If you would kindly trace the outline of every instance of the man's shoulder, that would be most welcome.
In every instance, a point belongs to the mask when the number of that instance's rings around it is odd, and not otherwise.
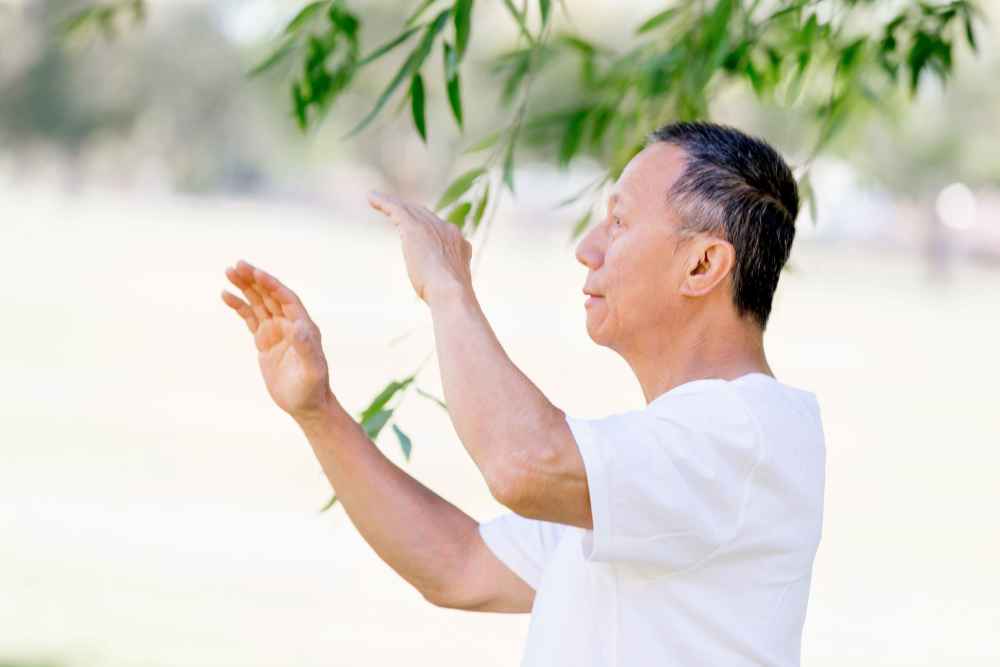
[[[819,422],[819,406],[814,393],[783,383],[768,375],[754,373],[731,380],[713,379],[698,380],[680,385],[653,400],[643,409],[629,414],[632,419],[642,420],[651,425],[659,423],[674,423],[698,430],[731,432],[759,428],[762,422],[785,421],[798,421],[814,423]]]
[[[684,409],[700,410],[704,408],[712,412],[727,408],[738,408],[740,403],[746,408],[753,404],[773,404],[808,413],[818,412],[818,401],[814,393],[780,381],[771,376],[760,373],[751,373],[731,380],[712,378],[695,380],[678,386],[654,399],[641,412],[656,414],[669,413]]]
[[[615,413],[596,419],[570,418],[574,425],[586,422],[586,427],[626,437],[640,437],[645,435],[669,434],[673,439],[683,433],[694,437],[714,434],[744,441],[759,436],[762,424],[772,425],[776,422],[793,422],[815,424],[819,422],[818,404],[813,393],[779,382],[772,377],[761,374],[751,374],[732,380],[709,378],[696,380],[680,385],[657,397],[644,407]]]

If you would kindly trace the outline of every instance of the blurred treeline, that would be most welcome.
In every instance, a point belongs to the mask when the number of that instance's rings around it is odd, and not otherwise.
[[[450,122],[440,82],[431,82],[428,95],[429,141],[425,146],[411,127],[405,104],[391,103],[377,123],[350,140],[339,139],[368,109],[405,54],[394,54],[364,71],[321,124],[305,136],[295,127],[288,98],[288,69],[279,68],[251,80],[246,73],[267,54],[297,4],[259,0],[204,2],[152,2],[140,24],[123,15],[111,35],[97,30],[65,35],[65,22],[88,3],[63,0],[10,0],[0,6],[0,158],[15,177],[50,171],[69,185],[87,181],[189,192],[266,190],[323,193],[333,175],[368,168],[403,191],[432,192],[444,184],[463,148],[507,120],[497,78],[490,72],[497,55],[516,44],[518,30],[500,9],[480,2],[463,85],[466,125],[462,133]],[[850,162],[863,177],[906,196],[932,195],[949,182],[962,181],[974,185],[1000,182],[1000,140],[992,125],[1000,110],[1000,63],[995,46],[996,21],[984,23],[978,57],[965,49],[955,51],[955,74],[944,87],[936,79],[924,83],[913,100],[903,88],[894,98],[882,100],[886,115],[872,109],[859,115],[823,152]],[[733,87],[710,100],[710,116],[766,135],[793,155],[807,152],[816,121],[801,110],[761,102],[745,88]],[[645,12],[615,11],[615,3],[567,2],[573,27],[597,42],[614,45],[628,39]],[[364,43],[376,44],[396,34],[410,7],[391,2],[358,2],[349,3],[364,19]],[[556,70],[533,88],[539,109],[558,105],[566,72]],[[997,15],[995,0],[981,4],[990,17]],[[520,163],[532,160],[531,145],[525,147]]]

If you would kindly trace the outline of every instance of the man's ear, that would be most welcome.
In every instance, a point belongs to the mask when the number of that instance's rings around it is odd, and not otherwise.
[[[703,236],[692,240],[687,261],[688,265],[680,289],[680,293],[687,296],[698,297],[708,294],[732,271],[735,264],[735,250],[731,243],[721,238],[710,236]]]

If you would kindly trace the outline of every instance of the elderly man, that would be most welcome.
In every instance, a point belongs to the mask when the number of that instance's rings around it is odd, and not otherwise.
[[[224,291],[222,299],[244,319],[255,339],[264,380],[274,401],[300,424],[348,516],[382,559],[437,606],[475,611],[532,612],[524,666],[797,665],[814,557],[821,537],[825,451],[819,408],[814,394],[776,381],[766,359],[762,339],[780,272],[790,253],[799,201],[794,177],[780,155],[766,143],[732,128],[708,123],[675,123],[659,129],[624,169],[609,198],[605,218],[580,241],[576,256],[589,270],[584,286],[587,330],[593,341],[617,351],[631,366],[644,392],[646,407],[598,419],[571,418],[551,402],[507,357],[475,299],[470,273],[470,245],[457,230],[421,206],[373,192],[368,201],[397,225],[410,281],[431,310],[444,393],[457,433],[497,499],[511,511],[481,524],[422,485],[386,458],[331,393],[319,330],[296,295],[269,274],[242,261],[226,272],[248,301]]]

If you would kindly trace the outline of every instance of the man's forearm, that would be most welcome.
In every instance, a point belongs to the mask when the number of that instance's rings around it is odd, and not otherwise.
[[[354,419],[335,402],[318,417],[299,423],[346,513],[363,537],[383,560],[432,602],[447,594],[447,586],[461,570],[465,547],[477,532],[479,523],[406,473],[381,453]]]
[[[457,434],[486,479],[495,495],[503,492],[502,486],[545,447],[554,423],[564,419],[563,413],[514,365],[498,341],[470,287],[435,294],[430,301],[437,351],[446,403]]]

